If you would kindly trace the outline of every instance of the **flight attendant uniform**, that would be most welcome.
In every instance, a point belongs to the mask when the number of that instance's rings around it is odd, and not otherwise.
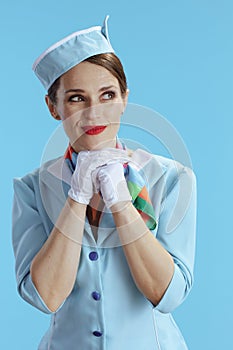
[[[45,163],[40,168],[25,176],[14,180],[13,235],[13,244],[16,262],[16,273],[18,290],[22,298],[38,309],[51,315],[51,322],[48,330],[42,339],[38,349],[61,350],[120,350],[184,350],[188,348],[179,330],[170,313],[182,303],[189,293],[193,284],[193,276],[195,244],[196,194],[195,177],[192,170],[170,159],[148,153],[139,149],[132,153],[132,160],[140,165],[139,172],[146,181],[149,194],[158,221],[155,229],[150,231],[170,254],[174,260],[175,268],[173,277],[159,304],[153,305],[138,289],[131,275],[118,235],[111,212],[105,209],[100,222],[97,240],[93,235],[91,227],[87,218],[85,223],[81,254],[76,280],[72,291],[56,312],[52,312],[45,304],[31,279],[30,266],[34,257],[46,241],[65,203],[70,186],[72,173],[63,157]]]

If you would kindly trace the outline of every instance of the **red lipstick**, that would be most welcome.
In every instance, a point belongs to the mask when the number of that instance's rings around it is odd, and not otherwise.
[[[105,130],[106,126],[101,126],[102,125],[98,126],[93,126],[95,127],[91,126],[83,127],[84,132],[89,135],[95,135],[99,134]]]

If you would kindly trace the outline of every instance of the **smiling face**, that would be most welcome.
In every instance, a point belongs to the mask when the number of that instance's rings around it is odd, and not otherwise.
[[[127,101],[127,97],[128,91],[123,97],[121,92],[118,80],[104,67],[88,62],[82,62],[68,71],[60,77],[60,84],[57,93],[56,105],[52,103],[47,95],[46,101],[52,115],[57,119],[61,119],[66,133],[72,146],[76,152],[83,150],[87,150],[100,149],[108,147],[115,147],[116,143],[116,135],[119,129],[121,116],[125,108]]]

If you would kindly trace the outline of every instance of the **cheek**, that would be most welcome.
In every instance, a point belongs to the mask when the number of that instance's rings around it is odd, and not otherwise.
[[[66,116],[62,118],[63,128],[64,130],[71,142],[73,142],[82,135],[82,131],[80,128],[80,124],[82,116],[80,112],[78,114],[77,112],[70,115]]]
[[[66,111],[61,117],[64,124],[65,125],[73,126],[77,124],[82,118],[82,112],[72,111]]]
[[[74,104],[69,104],[69,102],[64,98],[59,98],[58,101],[56,108],[58,113],[62,119],[62,120],[66,120],[68,118],[72,117],[78,110],[76,105]]]
[[[112,118],[110,119],[118,120],[120,119],[123,109],[123,103],[121,102],[117,102],[110,104],[106,104],[105,113],[107,113],[108,116]]]

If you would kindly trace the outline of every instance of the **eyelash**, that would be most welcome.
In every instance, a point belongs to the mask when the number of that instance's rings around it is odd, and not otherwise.
[[[81,95],[74,95],[70,96],[68,101],[71,102],[76,102],[74,103],[83,102],[85,99],[85,97]],[[108,99],[103,99],[106,100],[111,100],[115,98],[116,94],[114,91],[107,91],[103,93],[102,96],[103,97],[105,95],[112,95],[112,97]],[[73,101],[74,98],[80,98],[83,100],[79,101]]]
[[[114,91],[108,91],[104,92],[103,96],[106,95],[112,95],[112,98],[111,96],[110,100],[114,99],[114,98],[116,94]]]
[[[69,97],[68,101],[71,102],[77,102],[75,103],[80,102],[84,101],[84,97],[80,95],[73,95]],[[74,98],[80,98],[83,100],[81,101],[73,101]]]

